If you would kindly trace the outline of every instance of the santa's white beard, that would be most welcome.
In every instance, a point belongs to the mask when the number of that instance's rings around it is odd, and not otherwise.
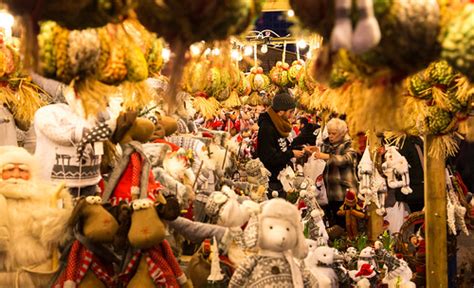
[[[37,191],[37,186],[31,181],[21,179],[11,178],[6,180],[0,180],[0,195],[5,195],[3,196],[7,198],[18,199],[25,199],[34,197],[41,191]]]

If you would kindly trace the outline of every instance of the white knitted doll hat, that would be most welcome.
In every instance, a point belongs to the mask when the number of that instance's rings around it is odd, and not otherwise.
[[[25,165],[29,167],[30,175],[31,178],[35,178],[37,175],[39,165],[38,164],[36,158],[23,148],[15,146],[0,146],[0,170],[7,164],[21,164]]]
[[[308,250],[304,235],[304,228],[302,222],[300,213],[296,206],[285,200],[280,198],[275,198],[263,203],[261,212],[259,216],[259,220],[260,224],[264,218],[270,218],[285,219],[294,226],[297,234],[297,243],[292,250],[293,256],[299,259],[303,259],[307,256]]]

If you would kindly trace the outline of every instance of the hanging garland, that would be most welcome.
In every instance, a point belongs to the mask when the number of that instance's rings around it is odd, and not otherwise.
[[[47,77],[53,78],[67,84],[73,84],[76,92],[83,102],[85,115],[95,114],[106,106],[108,96],[115,94],[124,97],[124,109],[136,109],[144,106],[152,100],[153,92],[144,81],[151,75],[157,75],[163,64],[161,53],[163,41],[147,31],[136,19],[130,18],[118,25],[112,24],[96,29],[69,30],[51,21],[41,23],[38,37],[40,66],[40,72]]]

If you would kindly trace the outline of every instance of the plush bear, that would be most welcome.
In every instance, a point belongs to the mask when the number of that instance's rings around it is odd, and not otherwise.
[[[297,208],[288,202],[282,199],[272,199],[262,204],[261,210],[254,222],[248,224],[246,230],[250,228],[249,232],[253,234],[258,252],[256,255],[250,256],[237,269],[233,275],[228,287],[313,287],[317,282],[307,270],[303,272],[301,268],[296,265],[293,257],[300,259],[306,258],[308,251],[303,232],[303,226],[301,222],[301,217]]]

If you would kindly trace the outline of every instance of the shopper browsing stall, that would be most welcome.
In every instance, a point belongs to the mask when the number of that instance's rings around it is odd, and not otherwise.
[[[292,128],[289,120],[296,106],[295,100],[287,93],[280,93],[275,96],[273,100],[272,105],[266,112],[261,114],[258,121],[259,128],[258,137],[257,155],[265,166],[271,173],[269,185],[269,192],[278,191],[278,197],[285,197],[282,184],[277,178],[280,171],[290,164],[290,160],[294,157],[299,158],[303,156],[304,152],[300,150],[292,150],[288,137],[291,132]]]
[[[346,190],[357,191],[358,186],[355,171],[357,159],[357,152],[351,147],[352,141],[348,133],[347,125],[342,119],[334,118],[327,123],[328,134],[328,138],[324,140],[320,149],[313,147],[307,147],[306,151],[315,151],[312,156],[318,159],[326,160],[327,164],[324,173],[324,180],[327,191],[327,195],[329,201],[327,214],[331,222],[339,223],[339,225],[344,224],[344,219],[337,218],[336,214],[343,203]]]

